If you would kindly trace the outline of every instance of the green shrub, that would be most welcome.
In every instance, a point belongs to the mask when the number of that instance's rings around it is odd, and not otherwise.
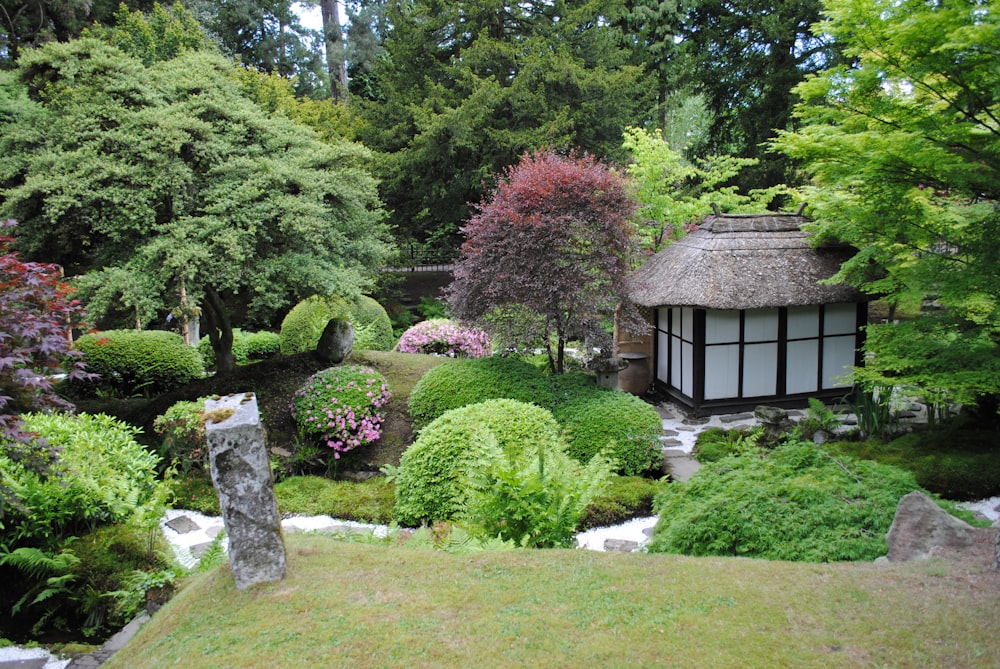
[[[270,358],[280,353],[280,336],[276,333],[264,331],[256,332],[247,332],[237,328],[233,332],[233,339],[232,350],[235,363],[239,365]],[[204,336],[198,341],[197,349],[203,360],[206,368],[214,368],[215,364],[214,351],[208,336]]]
[[[19,492],[20,508],[2,509],[0,544],[40,547],[45,550],[55,549],[65,537],[76,535],[103,525],[122,521],[150,498],[155,490],[158,458],[144,449],[135,439],[138,430],[105,415],[23,414],[25,429],[39,435],[61,451],[51,474],[45,477],[26,470],[22,463],[12,460],[0,449],[0,477]]]
[[[541,371],[526,362],[514,358],[490,357],[472,359],[450,360],[428,371],[415,386],[409,397],[409,411],[416,427],[420,428],[452,409],[492,399],[505,398],[533,404],[547,408],[552,407],[554,399],[548,379]]]
[[[297,426],[302,435],[313,440],[317,439],[330,449],[334,460],[340,459],[341,455],[354,448],[377,441],[380,437],[384,417],[381,409],[390,397],[385,378],[372,368],[355,365],[343,365],[322,370],[311,376],[292,398],[291,409]]]
[[[462,478],[476,465],[477,445],[494,439],[498,448],[512,458],[519,456],[523,450],[539,443],[548,444],[560,443],[559,427],[549,411],[533,405],[500,398],[447,411],[424,428],[416,440],[402,455],[400,465],[395,472],[396,500],[394,515],[400,524],[411,525],[454,518],[462,509],[464,502]]]
[[[390,350],[394,341],[391,322],[384,308],[374,299],[363,296],[352,302],[336,297],[311,296],[295,305],[282,322],[280,334],[280,350],[283,355],[290,355],[314,350],[328,322],[334,318],[349,319],[354,328],[354,348],[361,350]]]
[[[585,510],[596,495],[603,491],[611,474],[611,463],[600,455],[593,457],[585,466],[565,453],[563,442],[553,439],[538,439],[525,446],[516,454],[510,454],[499,447],[496,437],[488,429],[479,433],[485,438],[472,445],[476,452],[474,465],[463,475],[464,503],[461,518],[473,535],[485,539],[496,538],[529,548],[569,547]]]
[[[181,471],[186,472],[193,468],[207,470],[209,462],[205,426],[203,418],[206,396],[194,401],[181,401],[176,403],[154,419],[153,429],[161,438],[161,446],[160,453],[166,462],[179,464]]]
[[[962,501],[975,500],[1000,495],[1000,457],[998,449],[998,436],[996,432],[984,430],[945,429],[935,431],[909,433],[886,444],[876,440],[831,443],[827,447],[853,456],[895,466],[912,472],[920,486],[947,499]]]
[[[362,482],[336,481],[316,476],[297,476],[283,480],[274,486],[280,512],[307,515],[329,515],[335,518],[361,522],[387,524],[393,520],[392,512],[395,501],[395,485],[385,477],[377,476]]]
[[[651,552],[755,557],[778,560],[816,561],[871,560],[886,553],[885,535],[891,525],[900,497],[918,488],[912,475],[899,468],[833,455],[808,442],[789,442],[770,451],[755,450],[740,457],[730,457],[706,465],[688,481],[667,486],[655,499],[655,508],[660,518],[647,549]]]
[[[634,395],[595,387],[590,391],[556,405],[552,414],[562,426],[569,446],[569,454],[582,463],[586,463],[597,454],[603,452],[614,461],[617,473],[628,476],[645,474],[662,468],[663,462],[659,438],[663,433],[663,420],[653,407]]]
[[[172,505],[176,508],[194,511],[210,516],[221,516],[221,510],[218,495],[211,480],[209,471],[194,469],[187,472],[180,473],[170,481],[174,501]]]
[[[392,322],[385,308],[376,300],[367,296],[360,296],[350,307],[350,318],[354,325],[355,337],[354,349],[365,350],[390,351],[395,343],[395,336],[393,331]]]
[[[291,355],[314,350],[328,322],[334,318],[348,318],[348,307],[345,301],[337,297],[326,298],[314,295],[296,304],[283,319],[279,336],[279,347],[282,355]]]
[[[665,481],[633,476],[616,476],[611,478],[605,491],[593,499],[586,509],[580,523],[580,530],[619,524],[633,518],[652,515],[654,497],[666,483]]]
[[[751,428],[728,429],[713,427],[702,430],[697,436],[693,455],[703,464],[714,462],[730,456],[737,456],[745,454],[758,448],[758,443],[763,432],[762,428],[756,426]]]
[[[180,335],[165,331],[112,330],[81,336],[74,345],[83,355],[88,371],[100,375],[97,380],[85,382],[73,382],[72,387],[80,392],[94,394],[103,392],[122,397],[144,396],[151,397],[169,391],[204,375],[204,364],[196,349],[186,345]]]

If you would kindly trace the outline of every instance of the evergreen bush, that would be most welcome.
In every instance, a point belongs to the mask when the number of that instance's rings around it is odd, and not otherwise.
[[[648,547],[650,552],[753,557],[766,559],[820,562],[858,560],[870,561],[886,553],[885,535],[891,525],[900,497],[918,488],[912,474],[895,467],[833,455],[811,443],[792,441],[768,451],[759,449],[704,465],[689,481],[668,485],[655,499],[655,509],[660,518]]]
[[[409,410],[415,426],[420,428],[452,409],[493,399],[505,398],[533,404],[547,408],[553,406],[554,398],[548,378],[541,370],[518,358],[494,357],[448,361],[428,371],[418,382],[409,396]]]
[[[1000,495],[1000,458],[997,451],[997,433],[989,430],[944,429],[931,431],[909,433],[886,444],[875,439],[859,442],[834,442],[828,447],[859,458],[866,458],[912,472],[920,486],[947,499],[962,501],[976,500]]]
[[[584,464],[602,451],[616,462],[616,473],[628,476],[641,475],[660,470],[663,464],[659,438],[663,432],[663,420],[654,408],[636,396],[626,393],[596,387],[557,404],[553,410],[553,415],[563,428],[570,455]]]
[[[464,477],[476,466],[479,453],[478,446],[493,440],[498,448],[510,458],[517,458],[526,449],[538,444],[548,445],[561,444],[558,424],[547,409],[510,399],[494,399],[448,411],[426,426],[414,442],[402,455],[400,465],[395,472],[396,500],[394,515],[399,523],[412,526],[427,522],[452,519],[464,508]]]
[[[314,350],[328,322],[334,318],[349,318],[348,304],[340,297],[323,297],[315,295],[302,300],[291,309],[282,321],[279,336],[279,347],[282,355],[291,355]]]
[[[326,326],[331,319],[338,318],[351,320],[354,330],[354,348],[361,350],[391,350],[394,339],[391,320],[383,307],[375,299],[361,295],[357,300],[349,301],[339,297],[311,296],[295,305],[282,321],[279,346],[282,355],[290,355],[314,350]]]
[[[166,331],[112,330],[81,336],[74,345],[83,355],[88,371],[100,375],[94,380],[72,382],[73,391],[85,394],[107,393],[126,398],[138,395],[152,397],[169,391],[204,375],[204,363],[196,349],[186,345],[180,335]]]

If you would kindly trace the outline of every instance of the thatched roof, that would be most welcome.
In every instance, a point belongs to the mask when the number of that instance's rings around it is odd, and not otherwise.
[[[697,229],[652,257],[629,278],[630,297],[637,304],[645,307],[690,306],[717,309],[747,309],[865,301],[864,295],[850,287],[819,285],[820,281],[833,276],[853,251],[844,247],[812,248],[800,226],[811,219],[797,214],[769,214],[755,215],[716,214],[708,216]]]

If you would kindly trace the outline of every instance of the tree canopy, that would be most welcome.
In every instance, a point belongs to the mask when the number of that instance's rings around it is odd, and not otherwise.
[[[775,145],[785,153],[805,162],[814,186],[807,195],[816,215],[818,240],[834,239],[853,244],[860,252],[835,276],[894,302],[913,294],[935,306],[935,313],[906,323],[870,327],[870,359],[860,378],[870,384],[910,385],[934,399],[966,403],[1000,395],[1000,82],[1000,20],[994,3],[981,0],[827,0],[828,18],[818,29],[840,41],[852,64],[831,68],[796,87],[803,101],[794,111],[804,127],[797,132],[783,132]]]
[[[506,170],[500,183],[463,228],[465,240],[447,297],[456,317],[480,322],[489,330],[500,331],[504,336],[523,335],[540,338],[548,349],[552,371],[564,371],[565,344],[573,337],[593,343],[606,333],[601,319],[608,319],[625,296],[624,279],[629,270],[634,248],[630,218],[635,208],[624,178],[590,155],[562,155],[550,151],[524,155],[518,164]],[[538,325],[537,331],[515,332],[527,316]]]
[[[182,313],[198,304],[221,370],[230,365],[233,323],[266,323],[284,306],[312,293],[356,293],[382,264],[389,250],[374,181],[364,166],[368,154],[359,146],[331,138],[326,142],[282,114],[270,114],[244,95],[233,64],[206,51],[187,51],[175,58],[148,65],[97,39],[83,39],[24,52],[16,72],[4,74],[0,84],[0,147],[6,159],[0,171],[1,211],[21,222],[18,242],[27,254],[61,263],[85,291],[95,316],[124,306],[145,323],[169,309]]]
[[[494,175],[515,162],[523,152],[545,148],[578,149],[604,157],[621,156],[621,131],[646,109],[654,92],[647,88],[643,68],[630,63],[631,51],[623,45],[621,29],[611,24],[597,3],[576,1],[511,3],[418,0],[393,7],[384,55],[375,62],[370,80],[372,99],[359,105],[367,126],[358,139],[379,153],[377,172],[382,180],[382,194],[397,227],[417,241],[457,242],[459,224],[469,215],[469,203],[480,201]]]

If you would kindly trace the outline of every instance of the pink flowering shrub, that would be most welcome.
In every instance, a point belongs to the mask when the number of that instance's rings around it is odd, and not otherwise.
[[[492,345],[486,332],[477,328],[463,326],[449,319],[439,318],[424,321],[409,328],[400,338],[395,350],[399,352],[433,354],[455,357],[472,358],[486,357],[492,355]]]
[[[377,441],[380,437],[384,417],[381,410],[390,397],[385,378],[374,369],[356,365],[346,365],[329,368],[316,373],[295,393],[291,403],[293,417],[303,436],[317,438],[332,450],[334,459],[339,459],[341,455],[354,448]]]

